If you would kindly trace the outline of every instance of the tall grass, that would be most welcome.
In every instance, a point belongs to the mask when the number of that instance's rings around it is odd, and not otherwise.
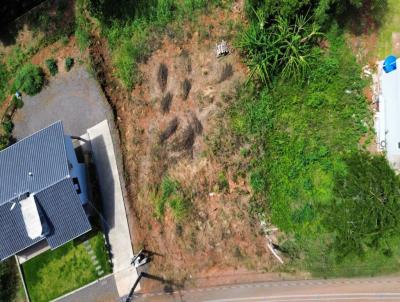
[[[183,21],[195,18],[199,12],[209,7],[214,4],[218,4],[221,1],[189,0],[153,0],[151,1],[137,1],[134,4],[128,1],[122,11],[116,7],[109,1],[103,1],[101,5],[92,4],[88,10],[99,20],[103,34],[108,40],[112,55],[113,62],[116,68],[116,75],[126,87],[131,88],[141,78],[137,66],[138,63],[143,62],[158,45],[160,41],[160,37],[171,23],[178,24],[175,29],[179,31]]]

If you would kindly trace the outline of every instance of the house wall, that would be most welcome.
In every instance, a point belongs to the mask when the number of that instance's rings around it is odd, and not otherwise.
[[[83,205],[89,201],[87,177],[86,169],[85,165],[78,162],[74,147],[72,141],[71,137],[66,135],[65,138],[65,143],[67,154],[68,160],[71,166],[70,171],[71,178],[76,178],[78,179],[81,192],[79,195],[81,201]]]

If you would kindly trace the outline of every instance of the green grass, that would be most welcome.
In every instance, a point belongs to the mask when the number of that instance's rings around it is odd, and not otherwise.
[[[361,69],[353,55],[346,45],[342,33],[334,31],[328,35],[329,51],[322,51],[313,63],[304,84],[293,81],[275,81],[271,88],[250,85],[239,92],[238,101],[231,110],[231,127],[253,146],[250,151],[252,162],[249,173],[249,179],[254,192],[252,212],[261,215],[285,233],[280,242],[287,249],[287,255],[291,257],[291,261],[284,269],[289,271],[296,270],[312,271],[317,276],[347,276],[376,274],[395,271],[400,259],[396,247],[400,239],[389,230],[379,230],[384,238],[383,243],[374,242],[365,244],[360,240],[359,244],[363,251],[359,254],[341,250],[340,241],[340,232],[344,222],[336,215],[341,215],[340,211],[334,211],[333,202],[342,198],[337,189],[338,180],[351,171],[345,158],[352,154],[358,155],[363,146],[359,145],[360,138],[373,136],[372,123],[372,114],[363,93],[363,88],[370,83],[360,78]],[[354,198],[350,197],[342,201],[354,202],[360,195],[354,190]],[[376,172],[388,164],[383,159],[376,168]],[[367,176],[372,180],[377,174],[372,173]],[[389,175],[384,175],[385,181],[391,181]],[[334,225],[335,220],[342,225]],[[384,191],[382,187],[377,189]]]
[[[400,56],[400,53],[394,53],[392,42],[392,32],[400,32],[399,23],[400,25],[400,1],[394,0],[387,0],[387,9],[380,28],[378,29],[378,33],[377,54],[380,59],[384,59],[388,55],[392,54]]]
[[[89,4],[87,9],[93,17],[97,18],[103,34],[108,40],[114,66],[116,67],[116,75],[126,87],[131,88],[140,79],[140,75],[136,65],[145,60],[161,41],[160,37],[168,30],[169,34],[178,37],[186,20],[194,20],[199,13],[204,11],[213,5],[220,4],[221,1],[190,0],[155,0],[153,1],[139,1],[135,2],[127,1],[120,2],[120,8],[116,7],[109,1],[105,1],[98,5],[93,4]],[[84,27],[84,24],[80,23],[78,29]]]
[[[55,250],[46,252],[30,260],[22,265],[23,273],[30,297],[33,302],[48,301],[56,298],[85,285],[99,278],[96,272],[95,267],[90,256],[82,244],[78,244],[76,241],[72,241]],[[111,272],[111,268],[107,260],[107,256],[104,245],[104,241],[101,233],[99,233],[90,239],[88,239],[105,274]]]
[[[156,218],[159,219],[163,218],[165,213],[165,209],[168,205],[176,221],[180,221],[185,218],[186,218],[189,213],[191,206],[190,198],[185,193],[182,188],[179,182],[175,180],[168,176],[165,176],[163,179],[159,188],[153,192],[152,197],[153,202],[154,206],[154,213]]]

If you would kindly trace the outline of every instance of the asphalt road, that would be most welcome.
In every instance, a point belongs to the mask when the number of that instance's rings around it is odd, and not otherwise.
[[[198,289],[191,289],[171,294],[160,293],[143,295],[134,299],[135,302],[156,302],[161,301],[165,302],[180,301],[195,302],[193,301],[216,302],[259,302],[263,301],[270,302],[306,302],[323,301],[338,302],[373,301],[400,302],[400,277],[395,277],[385,278],[382,277],[378,278],[344,279],[318,280],[286,281],[266,282]]]

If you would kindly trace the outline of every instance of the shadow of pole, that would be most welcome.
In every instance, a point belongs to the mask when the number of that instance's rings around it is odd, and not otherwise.
[[[130,292],[127,297],[123,298],[124,299],[120,301],[127,302],[131,302],[135,296],[135,292],[134,292],[139,283],[142,278],[146,278],[160,282],[163,284],[165,284],[164,288],[164,292],[168,294],[172,294],[174,292],[174,288],[181,289],[183,286],[181,284],[177,284],[170,280],[167,280],[161,277],[146,273],[147,272],[141,272],[134,284]]]

